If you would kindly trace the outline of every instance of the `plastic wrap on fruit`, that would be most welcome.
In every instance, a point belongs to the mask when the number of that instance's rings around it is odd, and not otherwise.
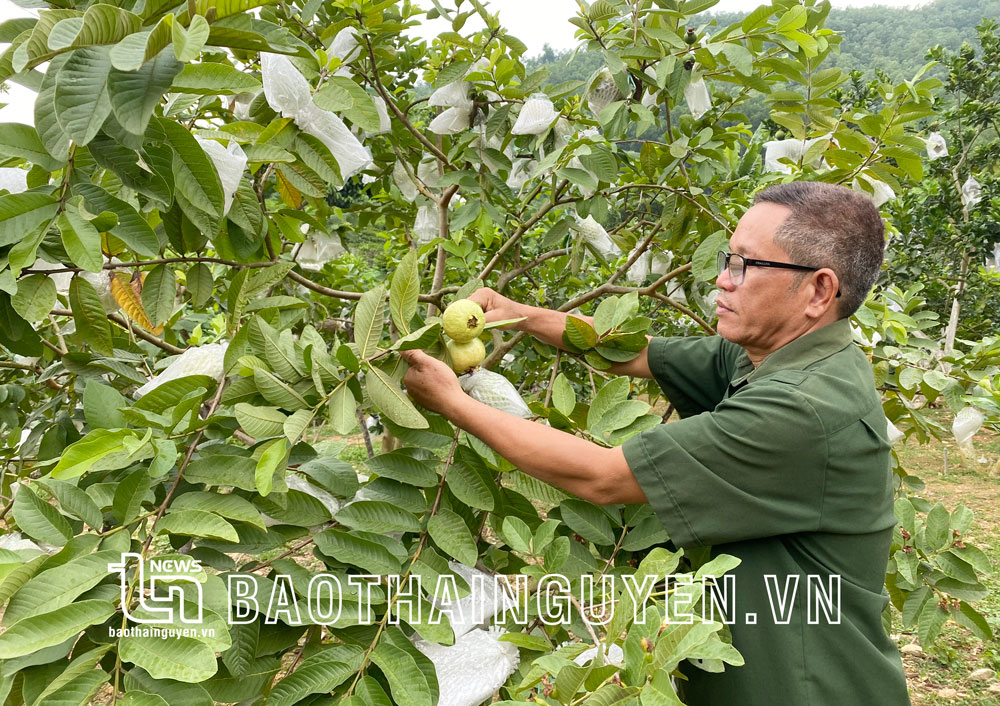
[[[295,117],[311,103],[310,84],[286,56],[264,52],[260,54],[263,89],[268,103],[272,109],[278,112],[284,117]]]
[[[697,120],[705,114],[711,107],[711,98],[706,84],[703,78],[699,78],[696,80],[692,81],[685,87],[684,92],[685,100],[693,118]]]
[[[643,283],[650,272],[652,257],[652,252],[648,249],[639,255],[626,271],[626,280],[634,284],[639,284]],[[641,244],[640,242],[629,254],[630,259],[641,245]]]
[[[513,643],[498,641],[503,632],[496,628],[488,630],[474,630],[457,638],[453,645],[446,646],[423,640],[416,640],[415,647],[429,658],[434,666],[439,688],[438,706],[475,706],[489,699],[517,669],[519,662],[519,651]]]
[[[235,194],[247,165],[247,156],[238,143],[231,141],[225,148],[219,141],[197,137],[196,139],[213,163],[219,176],[223,191],[224,199],[224,215],[229,212]]]
[[[338,163],[342,177],[345,181],[365,168],[373,162],[369,152],[338,116],[328,111],[323,110],[311,103],[295,118],[297,126],[322,141],[331,152]]]
[[[413,177],[412,178],[401,160],[397,160],[394,166],[392,176],[393,181],[406,201],[412,201],[416,198],[418,191],[416,184]]]
[[[195,375],[204,375],[220,380],[224,374],[224,358],[229,342],[220,342],[214,344],[210,344],[189,348],[170,362],[166,368],[147,383],[136,390],[134,396],[138,398],[150,392],[160,385],[168,381],[183,377]]]
[[[611,259],[616,257],[621,254],[617,246],[613,243],[604,227],[595,220],[592,215],[588,215],[586,219],[578,220],[576,226],[577,230],[582,234],[583,240],[596,250],[600,255],[606,259]]]
[[[531,418],[533,414],[521,397],[512,383],[505,376],[483,369],[477,369],[471,373],[460,377],[459,381],[464,391],[476,400],[494,408],[522,418]]]
[[[503,579],[497,578],[478,569],[455,561],[449,561],[449,569],[460,577],[469,585],[470,593],[457,600],[434,599],[435,608],[448,617],[456,638],[476,628],[485,626],[490,623],[497,614],[501,614],[515,606],[514,601],[507,589]]]
[[[439,222],[436,205],[426,205],[419,207],[412,231],[415,239],[416,243],[422,245],[431,242],[434,238],[438,236]]]
[[[12,194],[20,193],[27,190],[27,178],[28,171],[17,168],[0,168],[0,189],[5,190]]]
[[[538,135],[547,131],[560,114],[555,109],[551,100],[547,95],[540,93],[532,95],[523,105],[516,121],[511,130],[512,135]]]

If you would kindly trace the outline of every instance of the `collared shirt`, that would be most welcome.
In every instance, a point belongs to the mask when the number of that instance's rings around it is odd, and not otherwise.
[[[684,662],[680,683],[686,703],[692,706],[829,706],[844,704],[902,706],[909,703],[900,655],[883,628],[881,615],[888,602],[884,582],[893,525],[893,489],[887,426],[868,360],[853,342],[846,318],[800,337],[766,357],[756,368],[741,348],[719,337],[653,338],[648,353],[651,372],[682,418],[638,433],[623,444],[625,458],[674,544],[686,548],[712,546],[712,555],[731,554],[742,561],[735,570],[735,621],[730,627],[734,646],[743,654],[746,665],[711,674]],[[831,596],[839,576],[839,625],[822,613],[823,590]]]

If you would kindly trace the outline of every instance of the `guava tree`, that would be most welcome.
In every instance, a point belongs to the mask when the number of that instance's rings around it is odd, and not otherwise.
[[[197,0],[182,4],[142,0],[132,4],[49,2],[36,18],[1,25],[0,78],[38,86],[34,125],[0,124],[5,193],[0,196],[0,343],[14,356],[0,361],[4,455],[0,602],[4,602],[0,689],[12,703],[88,702],[93,694],[130,703],[434,703],[443,692],[573,704],[592,696],[608,703],[640,695],[644,703],[678,703],[669,675],[686,657],[713,671],[741,664],[721,621],[675,619],[702,603],[706,583],[732,566],[730,558],[668,551],[663,530],[647,506],[593,506],[522,474],[478,441],[414,406],[401,388],[401,350],[419,347],[443,355],[439,314],[449,302],[484,284],[520,300],[594,314],[594,324],[571,318],[563,352],[493,328],[485,366],[508,374],[539,420],[610,446],[662,420],[654,390],[608,374],[610,363],[634,357],[655,317],[655,333],[710,331],[713,260],[757,186],[799,176],[850,184],[874,195],[922,175],[915,121],[931,114],[933,80],[883,86],[879,107],[844,106],[830,95],[847,77],[821,64],[841,39],[821,26],[829,8],[781,0],[723,28],[701,15],[713,2],[597,0],[574,18],[584,50],[601,54],[604,66],[588,80],[554,86],[523,66],[524,47],[479,0],[433,7],[453,28],[427,45],[404,32],[426,14],[409,2]],[[507,634],[485,628],[493,612],[462,624],[439,609],[476,593],[473,568],[528,580],[515,601],[527,617],[503,616]],[[687,572],[686,607],[649,595],[647,620],[632,620],[644,597],[601,582],[595,594],[542,580],[545,575],[648,578]],[[153,584],[171,587],[171,628],[200,605],[204,631],[166,637],[128,630],[157,615]],[[790,138],[761,150],[770,135],[747,128],[739,106],[762,93]],[[362,434],[367,457],[354,468],[331,435]],[[561,599],[564,620],[553,622],[534,598]],[[423,590],[408,597],[390,577],[421,577]],[[458,686],[438,680],[442,663],[467,676]],[[486,395],[513,400],[495,377]],[[474,15],[486,29],[462,32]],[[900,323],[874,318],[884,331]]]

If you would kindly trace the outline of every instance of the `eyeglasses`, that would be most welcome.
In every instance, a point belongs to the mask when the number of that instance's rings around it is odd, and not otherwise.
[[[724,270],[728,269],[733,285],[740,286],[744,281],[747,266],[755,266],[806,271],[817,271],[823,268],[749,258],[736,254],[719,251],[717,257],[717,271],[720,276]],[[836,297],[842,296],[839,288]]]

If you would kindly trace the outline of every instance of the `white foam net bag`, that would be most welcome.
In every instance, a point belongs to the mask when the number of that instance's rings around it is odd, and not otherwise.
[[[229,342],[218,343],[189,348],[170,362],[167,367],[148,382],[136,390],[134,394],[136,398],[143,396],[162,384],[168,381],[192,375],[204,375],[220,380],[224,374],[224,358]]]
[[[577,230],[581,233],[583,240],[592,247],[606,259],[616,258],[620,253],[619,248],[613,243],[604,227],[595,220],[592,215],[588,215],[586,219],[579,220],[576,225]]]
[[[427,205],[419,207],[413,228],[414,237],[417,243],[422,244],[428,243],[438,236],[438,230],[439,226],[437,208],[433,205]]]
[[[304,77],[286,56],[265,52],[260,54],[263,88],[267,101],[271,108],[285,117],[295,117],[304,110],[307,105],[311,105],[311,94],[308,82]]]
[[[982,412],[975,407],[967,406],[960,411],[956,416],[953,422],[952,427],[953,434],[957,444],[964,452],[971,455],[973,451],[973,445],[972,440],[974,435],[980,428],[984,421],[984,416]]]
[[[472,102],[468,96],[470,84],[464,81],[455,81],[444,86],[434,91],[428,99],[428,105],[432,107],[443,107],[447,108],[460,107],[467,107],[471,108]]]
[[[603,68],[592,82],[586,96],[586,105],[596,118],[605,107],[615,101],[620,100],[624,97],[615,83],[609,69]]]
[[[471,103],[469,108],[461,107],[449,108],[434,118],[428,126],[428,129],[435,134],[444,135],[449,135],[461,133],[470,127],[471,117]]]
[[[0,168],[0,188],[7,191],[12,194],[20,193],[28,189],[26,179],[27,175],[27,171],[17,168]]]
[[[973,207],[981,201],[981,185],[974,177],[969,176],[962,186],[961,194],[963,205],[969,208]]]
[[[401,160],[397,160],[394,166],[392,175],[393,181],[399,190],[404,199],[408,201],[413,201],[416,197],[418,192],[417,185],[409,173]]]
[[[305,270],[320,271],[326,263],[334,259],[346,251],[339,237],[333,234],[314,233],[304,241],[297,252],[296,259]]]
[[[418,165],[417,170],[417,177],[427,188],[434,188],[438,187],[441,178],[441,174],[438,162],[433,156],[427,156],[422,159]]]
[[[782,159],[787,159],[794,163],[798,162],[812,145],[823,138],[814,138],[807,140],[789,139],[764,142],[765,157],[764,162],[765,170],[787,174],[792,174],[792,166],[778,161]]]
[[[475,706],[491,698],[517,668],[519,663],[518,649],[511,643],[498,641],[503,632],[496,630],[474,630],[456,639],[454,646],[445,646],[419,639],[414,643],[418,650],[428,657],[434,665],[439,687],[437,706]]]
[[[523,105],[516,121],[510,132],[515,135],[538,135],[547,131],[559,115],[559,112],[555,110],[551,100],[546,94],[536,93],[531,96]]]
[[[503,584],[503,580],[492,576],[473,567],[450,561],[449,566],[450,570],[461,577],[469,586],[470,590],[469,594],[457,600],[432,599],[434,606],[448,617],[456,637],[464,634],[475,628],[484,626],[490,622],[494,616],[514,607],[514,602]]]
[[[639,284],[643,283],[650,272],[652,257],[651,251],[647,249],[646,251],[639,255],[637,259],[630,265],[625,274],[628,282],[635,284]],[[629,254],[630,259],[641,245],[641,244],[640,242]]]
[[[519,191],[530,178],[537,165],[537,161],[527,158],[520,158],[513,162],[510,173],[505,183],[510,188],[514,191]]]
[[[391,121],[385,101],[381,96],[373,96],[372,99],[375,106],[379,119],[379,129],[375,132],[366,132],[365,137],[388,133],[391,129]]]
[[[460,376],[459,381],[464,391],[476,400],[494,408],[522,418],[531,418],[533,414],[521,397],[512,383],[503,375],[483,369],[478,369],[469,374]]]
[[[329,54],[338,58],[345,64],[350,62],[357,58],[360,54],[360,48],[354,27],[345,27],[336,34],[329,48]]]
[[[624,660],[624,655],[623,650],[619,645],[613,644],[606,646],[603,642],[598,646],[592,647],[579,654],[573,661],[580,666],[585,666],[597,657],[599,653],[603,654],[605,664],[609,664],[619,667],[623,666]]]
[[[684,92],[685,100],[693,118],[698,119],[710,110],[711,106],[711,99],[707,85],[703,78],[700,77],[696,80],[692,81],[685,87]]]
[[[948,155],[948,149],[947,144],[943,136],[938,132],[931,132],[925,141],[927,155],[929,160],[933,160]]]
[[[891,187],[883,181],[872,178],[862,173],[858,178],[854,179],[852,183],[854,190],[864,193],[871,198],[877,208],[895,197],[895,193]],[[862,187],[860,186],[859,179],[867,183],[872,189],[871,195]]]
[[[219,176],[224,195],[224,214],[228,214],[241,179],[247,165],[247,156],[239,144],[232,140],[225,148],[217,140],[196,137],[197,141],[212,161]]]

